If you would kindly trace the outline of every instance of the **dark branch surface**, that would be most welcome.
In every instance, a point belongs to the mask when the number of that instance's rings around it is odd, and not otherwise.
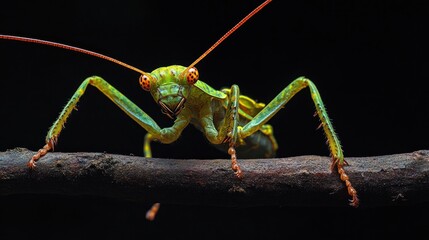
[[[345,206],[348,199],[345,187],[335,172],[331,173],[330,168],[331,160],[327,157],[309,155],[287,158],[265,159],[246,159],[238,160],[245,176],[242,180],[237,179],[230,168],[230,161],[226,159],[203,160],[193,159],[185,160],[149,158],[101,153],[67,153],[53,152],[48,154],[38,162],[36,169],[31,170],[26,167],[27,162],[35,152],[19,148],[0,153],[0,195],[33,194],[84,195],[118,198],[124,200],[187,204],[233,206],[281,205],[286,206]],[[381,156],[346,158],[349,165],[345,168],[360,197],[362,206],[408,205],[429,202],[429,150],[420,150],[416,152]]]

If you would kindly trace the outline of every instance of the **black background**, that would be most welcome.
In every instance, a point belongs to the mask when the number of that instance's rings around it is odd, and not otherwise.
[[[393,154],[423,149],[429,147],[427,70],[429,66],[427,40],[428,8],[417,1],[329,1],[274,1],[250,20],[197,65],[202,80],[216,89],[238,83],[241,93],[267,103],[292,80],[303,75],[313,80],[320,92],[344,148],[346,157]],[[151,203],[141,204],[98,198],[70,198],[58,196],[10,196],[1,198],[0,215],[2,234],[79,239],[93,237],[138,239],[147,237],[194,238],[274,238],[283,239],[295,237],[371,238],[377,236],[393,236],[400,233],[411,235],[422,233],[428,226],[428,206],[366,208],[364,201],[358,210],[345,206],[336,208],[290,207],[231,208],[163,205],[156,222],[146,222],[143,215]],[[0,33],[55,41],[103,53],[149,72],[158,67],[174,64],[189,65],[261,1],[219,1],[86,1],[22,3],[18,1],[10,2],[0,8]],[[62,108],[83,80],[90,75],[100,75],[132,100],[164,127],[172,124],[160,111],[147,92],[142,91],[138,84],[139,74],[103,60],[73,52],[32,44],[0,40],[1,63],[0,126],[1,137],[0,151],[22,146],[35,151],[43,145],[46,132]],[[90,87],[79,103],[79,111],[73,113],[60,137],[56,151],[86,151],[141,155],[144,131],[95,89]],[[307,89],[295,96],[271,121],[280,146],[278,157],[315,154],[329,155],[322,131],[316,129],[319,121],[313,117],[314,107]],[[178,141],[170,145],[153,144],[153,156],[171,158],[229,158],[209,145],[202,134],[189,126]]]

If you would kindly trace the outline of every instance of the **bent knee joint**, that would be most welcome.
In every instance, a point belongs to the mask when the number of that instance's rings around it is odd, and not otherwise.
[[[154,139],[156,139],[162,143],[168,144],[173,142],[177,140],[180,135],[180,132],[174,131],[173,131],[170,129],[161,129],[161,130],[159,134],[154,134]]]

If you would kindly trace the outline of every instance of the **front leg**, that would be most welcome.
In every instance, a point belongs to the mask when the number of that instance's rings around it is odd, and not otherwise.
[[[97,88],[129,116],[153,136],[153,138],[158,140],[163,143],[170,143],[178,139],[182,130],[190,123],[190,114],[186,114],[186,109],[183,110],[181,114],[177,117],[173,126],[168,128],[161,129],[155,121],[147,114],[125,96],[100,77],[95,76],[85,79],[61,112],[59,116],[47,133],[45,146],[38,151],[30,160],[27,165],[31,168],[34,168],[36,161],[46,154],[49,150],[53,149],[58,137],[73,109],[75,109],[77,103],[89,84]]]
[[[359,201],[356,190],[353,187],[343,167],[346,163],[344,159],[342,148],[339,140],[335,132],[316,86],[308,79],[304,77],[301,77],[295,80],[284,89],[263,109],[249,122],[246,125],[239,129],[239,138],[246,138],[258,130],[276,114],[294,95],[305,87],[309,88],[312,98],[316,108],[316,112],[320,119],[321,123],[319,127],[322,127],[327,138],[327,143],[330,149],[331,155],[333,159],[331,170],[336,167],[341,179],[346,185],[348,193],[352,198],[350,205],[357,207],[359,205]]]
[[[237,162],[237,159],[235,147],[237,145],[238,133],[238,128],[239,116],[238,112],[239,108],[239,97],[240,93],[239,88],[236,84],[231,87],[231,92],[229,98],[229,104],[227,105],[227,109],[225,119],[225,126],[227,126],[227,137],[224,141],[229,142],[229,146],[228,153],[231,157],[231,167],[234,172],[238,178],[242,178],[242,172]]]
[[[229,145],[228,153],[231,157],[231,167],[235,174],[238,178],[242,178],[242,172],[237,162],[237,159],[235,147],[237,145],[238,137],[238,128],[239,116],[238,112],[239,108],[239,97],[240,93],[238,85],[233,85],[230,90],[225,116],[219,127],[219,132],[214,125],[213,118],[213,112],[209,102],[203,107],[201,113],[201,123],[204,129],[205,134],[207,138],[211,143],[215,144],[219,144],[228,143]]]

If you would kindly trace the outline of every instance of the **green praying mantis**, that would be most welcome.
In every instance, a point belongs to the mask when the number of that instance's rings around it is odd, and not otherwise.
[[[195,61],[188,66],[174,65],[158,68],[149,73],[110,57],[91,51],[59,43],[37,39],[8,35],[0,35],[0,39],[19,41],[46,45],[91,55],[115,63],[139,73],[139,83],[142,89],[149,92],[161,109],[162,113],[174,121],[171,127],[161,128],[154,119],[101,77],[93,76],[84,80],[63,109],[58,117],[48,131],[45,141],[45,145],[34,154],[27,164],[29,168],[34,169],[38,160],[52,150],[67,120],[89,85],[94,86],[119,107],[125,113],[147,131],[144,141],[143,151],[145,157],[152,157],[151,143],[155,141],[167,144],[176,141],[187,126],[191,124],[201,131],[212,145],[228,153],[231,160],[231,168],[237,178],[243,178],[243,173],[237,161],[238,153],[242,157],[263,158],[274,157],[278,147],[272,126],[268,122],[293,96],[304,88],[308,88],[316,109],[316,113],[321,122],[319,126],[324,131],[332,158],[331,170],[337,170],[341,180],[345,183],[350,198],[350,205],[355,207],[359,205],[358,193],[352,185],[344,168],[347,163],[344,158],[343,151],[338,137],[334,129],[316,85],[309,79],[305,77],[300,77],[294,80],[288,85],[270,102],[266,104],[258,102],[247,96],[240,94],[240,87],[234,84],[229,88],[217,90],[199,79],[199,73],[195,66],[199,62],[229,36],[249,19],[268,4],[272,0],[266,0],[252,11],[224,35]],[[159,208],[159,203],[155,203],[147,215],[148,220],[153,219]]]

